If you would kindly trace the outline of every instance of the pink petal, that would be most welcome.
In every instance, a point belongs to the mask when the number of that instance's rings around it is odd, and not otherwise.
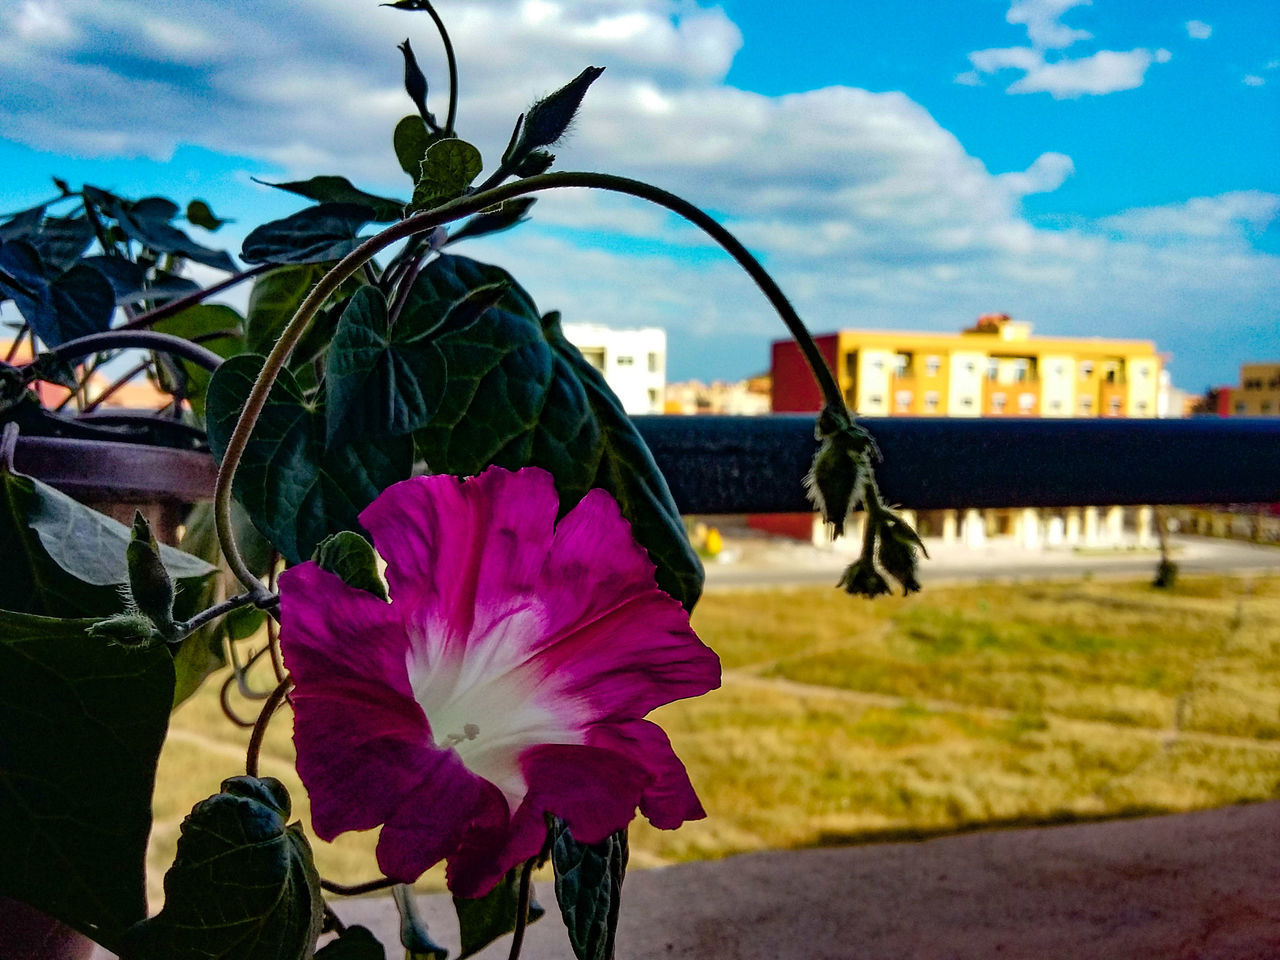
[[[428,868],[456,851],[471,833],[504,835],[509,819],[508,809],[500,791],[487,781],[470,773],[453,750],[432,749],[418,768],[420,782],[413,789],[397,793],[398,804],[381,831],[376,851],[379,866],[387,877],[405,882],[413,882]]]
[[[288,569],[280,575],[281,615],[281,646],[287,666],[299,686],[330,677],[339,676],[375,679],[400,694],[411,697],[405,663],[410,644],[400,617],[394,607],[363,590],[351,587],[338,577],[309,562]]]
[[[555,815],[566,821],[576,839],[584,843],[596,843],[628,825],[633,818],[640,795],[650,779],[646,771],[627,757],[609,750],[591,746],[545,745],[527,751],[523,760],[530,787],[524,806]]]
[[[639,801],[640,810],[653,826],[662,829],[675,829],[685,822],[704,818],[706,814],[691,784],[686,769],[675,753],[665,732],[658,725],[646,720],[636,719],[593,725],[588,734],[588,744],[610,750],[627,757],[648,773],[650,780]]]

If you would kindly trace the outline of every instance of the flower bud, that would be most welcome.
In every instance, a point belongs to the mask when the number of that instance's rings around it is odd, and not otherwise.
[[[821,513],[825,522],[832,525],[836,536],[843,535],[845,519],[855,503],[864,479],[858,461],[833,437],[827,437],[822,443],[804,480],[807,495]]]
[[[899,582],[906,594],[920,591],[920,585],[916,576],[917,568],[917,548],[924,552],[923,545],[915,531],[896,514],[890,513],[880,520],[878,560],[887,573]]]
[[[871,562],[864,557],[849,565],[837,585],[851,595],[873,598],[879,595],[891,593],[890,588],[882,575],[874,567]]]
[[[158,545],[142,512],[136,512],[131,539],[126,549],[130,596],[136,611],[146,617],[162,635],[169,635],[173,628],[174,585],[160,558]]]
[[[121,647],[144,649],[165,641],[149,618],[135,610],[113,615],[88,627],[88,635],[95,639],[102,639]]]

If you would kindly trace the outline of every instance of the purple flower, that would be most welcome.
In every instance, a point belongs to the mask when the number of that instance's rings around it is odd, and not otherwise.
[[[418,477],[390,487],[360,515],[386,565],[390,604],[307,562],[281,575],[282,645],[292,677],[298,771],[310,795],[314,830],[322,839],[382,825],[376,856],[386,876],[408,883],[447,857],[449,887],[459,897],[481,897],[508,869],[540,852],[549,812],[565,820],[578,841],[596,843],[630,823],[637,807],[657,827],[671,829],[705,814],[663,730],[643,717],[658,705],[702,694],[720,685],[719,658],[693,634],[684,608],[655,585],[653,566],[610,495],[595,489],[557,523],[559,504],[552,478],[546,471],[489,469],[476,478]]]

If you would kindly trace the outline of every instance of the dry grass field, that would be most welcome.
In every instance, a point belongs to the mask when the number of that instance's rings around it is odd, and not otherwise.
[[[1171,593],[1139,583],[1085,581],[1039,585],[972,585],[868,602],[825,589],[708,593],[695,614],[695,627],[723,658],[724,688],[696,701],[670,705],[656,713],[686,763],[710,816],[673,833],[633,826],[633,864],[646,866],[746,851],[920,836],[993,824],[1042,823],[1174,811],[1270,798],[1280,792],[1280,579],[1184,578]],[[222,718],[213,681],[176,712],[160,767],[151,857],[153,903],[159,903],[161,876],[173,857],[179,821],[193,803],[215,791],[221,778],[241,772],[248,735]],[[321,872],[342,883],[375,877],[372,833],[316,846]],[[307,821],[306,798],[293,771],[288,710],[272,723],[261,772],[281,778],[294,796],[295,814]],[[443,875],[433,871],[422,886],[441,888]]]

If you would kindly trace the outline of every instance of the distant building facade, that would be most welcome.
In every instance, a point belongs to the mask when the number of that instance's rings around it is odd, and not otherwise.
[[[1034,337],[1029,323],[1013,321],[1006,314],[987,314],[972,327],[955,334],[920,332],[843,330],[816,338],[817,344],[835,374],[850,409],[862,416],[926,416],[1155,417],[1172,406],[1160,396],[1169,386],[1153,341]],[[822,406],[819,393],[794,341],[776,341],[772,348],[772,403],[774,412],[811,412]]]
[[[769,413],[771,409],[770,382],[767,374],[740,381],[714,381],[708,384],[696,380],[670,384],[666,388],[664,411],[669,414],[688,415],[705,414],[732,415],[756,415]]]
[[[565,323],[562,327],[564,335],[603,376],[620,400],[627,414],[661,414],[664,410],[666,383],[666,332],[659,328],[614,329],[603,325]]]
[[[1280,416],[1280,363],[1253,363],[1241,365],[1239,386],[1219,388],[1217,392],[1217,413],[1222,416],[1267,417]]]

